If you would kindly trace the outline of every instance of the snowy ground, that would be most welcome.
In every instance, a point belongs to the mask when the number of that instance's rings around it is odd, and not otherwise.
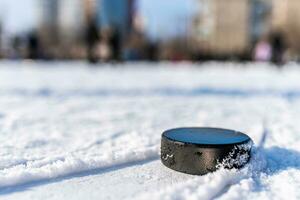
[[[0,67],[0,198],[7,199],[190,199],[300,199],[300,66],[292,65],[279,70],[264,64],[252,64],[208,63],[200,66],[188,64],[129,64],[125,67],[121,66],[95,68],[87,66],[83,63],[33,63],[29,62],[13,63],[1,61]],[[182,126],[207,126],[227,128],[243,131],[252,137],[256,145],[254,149],[251,162],[241,170],[221,170],[205,176],[195,176],[187,175],[170,170],[162,165],[159,159],[160,137],[163,130]]]

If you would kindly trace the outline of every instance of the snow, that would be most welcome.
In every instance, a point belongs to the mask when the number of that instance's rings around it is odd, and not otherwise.
[[[108,64],[100,67],[89,66],[82,62],[15,62],[1,61],[0,67],[0,198],[13,199],[178,199],[300,199],[300,127],[298,121],[300,114],[300,67],[296,64],[291,64],[281,69],[265,64],[243,63],[207,63],[203,64],[177,63],[130,63],[112,66]],[[240,170],[221,169],[205,176],[193,176],[172,171],[161,164],[159,156],[161,134],[164,130],[184,126],[207,126],[234,129],[248,134],[255,143],[250,163]]]

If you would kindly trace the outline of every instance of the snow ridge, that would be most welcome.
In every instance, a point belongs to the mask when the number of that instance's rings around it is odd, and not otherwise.
[[[254,152],[252,153],[250,163],[240,170],[236,169],[226,169],[223,167],[219,168],[216,172],[210,173],[204,176],[195,176],[191,179],[185,182],[177,184],[157,192],[150,197],[153,199],[165,199],[170,200],[175,199],[182,200],[186,199],[190,199],[194,200],[199,199],[207,200],[221,197],[227,191],[229,187],[236,184],[240,184],[246,180],[250,183],[247,183],[248,190],[254,189],[253,180],[260,176],[267,166],[266,159],[262,153],[258,151],[256,147],[252,147]],[[138,196],[134,199],[149,199],[148,193],[143,195]],[[241,147],[242,148],[250,148],[250,143]]]
[[[59,177],[86,171],[98,169],[99,170],[109,168],[117,165],[135,162],[151,160],[151,159],[158,158],[157,147],[149,147],[140,152],[128,152],[124,153],[118,152],[114,153],[114,155],[98,157],[87,157],[83,158],[75,155],[69,155],[65,157],[58,158],[52,161],[31,161],[21,164],[0,170],[0,189],[4,187],[18,185],[30,182],[37,181]]]

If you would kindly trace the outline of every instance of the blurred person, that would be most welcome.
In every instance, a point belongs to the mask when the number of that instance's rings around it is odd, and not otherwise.
[[[99,42],[97,46],[97,55],[100,59],[103,62],[107,62],[111,60],[111,56],[112,54],[111,49],[108,43],[106,42],[108,41],[103,40]]]
[[[268,62],[271,61],[272,55],[272,49],[271,45],[267,39],[268,38],[264,37],[263,38],[259,40],[256,44],[254,48],[254,52],[253,59],[256,61],[264,62]]]
[[[121,57],[121,35],[118,30],[114,25],[110,31],[109,40],[109,44],[111,51],[111,59],[114,61],[120,61]]]
[[[124,48],[122,54],[123,59],[127,61],[133,61],[142,60],[147,58],[147,41],[143,33],[136,31],[132,31],[126,40]]]
[[[22,40],[19,36],[14,36],[16,37],[13,37],[11,42],[12,44],[11,43],[12,50],[11,48],[10,58],[13,59],[21,59],[23,57],[22,52]]]
[[[34,31],[30,33],[28,37],[28,42],[27,46],[28,56],[29,59],[37,59],[41,58],[40,47],[40,43],[39,38],[36,32]]]
[[[274,32],[271,36],[272,55],[272,59],[271,59],[274,64],[279,65],[283,64],[284,62],[284,56],[286,48],[285,42],[284,39],[284,35],[282,33],[278,32]]]
[[[96,53],[97,48],[97,44],[98,44],[100,38],[99,37],[97,23],[95,19],[96,18],[91,18],[93,19],[89,20],[86,31],[86,38],[85,36],[87,47],[87,58],[90,63],[96,63],[98,60],[97,51]]]
[[[111,51],[108,44],[104,42],[100,42],[97,47],[97,53],[99,56],[100,60],[104,62],[108,62],[110,60],[111,56]]]
[[[127,41],[123,49],[122,55],[122,59],[126,61],[140,60],[138,59],[140,58],[138,50],[134,47],[134,45],[132,41],[128,42]]]
[[[299,62],[300,60],[300,56],[296,50],[292,48],[287,48],[285,51],[284,56],[283,54],[283,59],[284,61],[295,62]]]
[[[147,47],[147,59],[150,61],[157,61],[158,57],[158,47],[157,43],[153,42],[148,42]]]
[[[110,44],[110,35],[111,33],[109,28],[104,28],[100,30],[100,39],[98,43],[97,42],[96,54],[98,58],[99,58],[101,62],[107,62],[111,60],[112,56],[112,50]]]

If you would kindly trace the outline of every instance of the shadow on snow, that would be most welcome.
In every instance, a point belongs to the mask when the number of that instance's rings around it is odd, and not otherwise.
[[[73,97],[100,97],[121,96],[126,97],[149,96],[181,96],[185,97],[194,96],[216,96],[239,97],[245,97],[268,96],[272,96],[285,98],[289,99],[300,98],[300,90],[296,90],[284,91],[268,89],[248,89],[226,88],[202,87],[198,87],[189,89],[187,88],[165,87],[160,88],[151,88],[141,89],[137,88],[127,89],[105,88],[88,89],[66,90],[59,91],[53,90],[49,88],[42,88],[34,90],[17,88],[10,90],[0,90],[0,95],[10,95],[34,97],[62,97],[66,98]]]

